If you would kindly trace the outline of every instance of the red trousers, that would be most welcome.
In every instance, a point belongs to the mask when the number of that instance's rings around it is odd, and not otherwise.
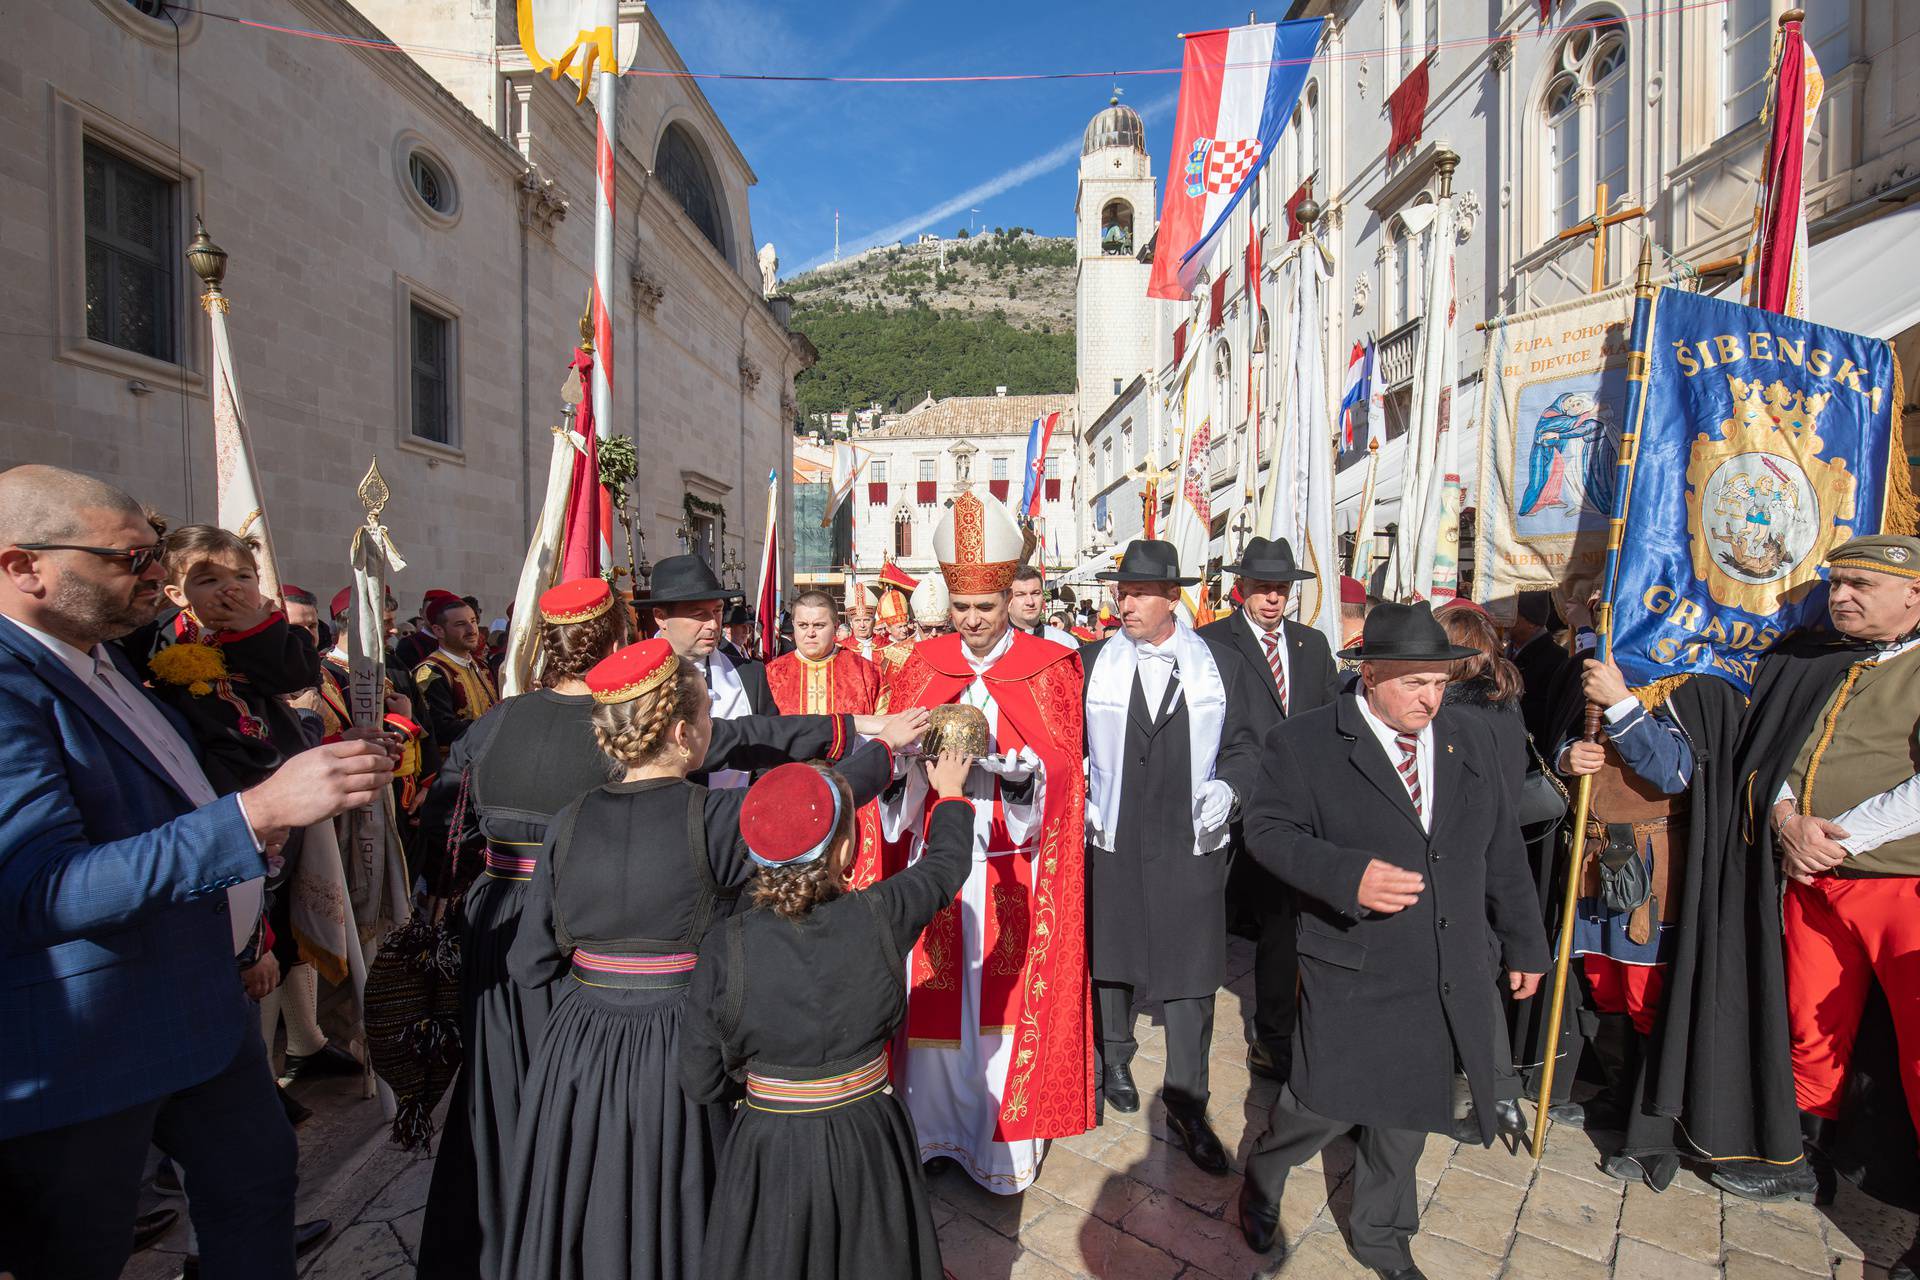
[[[1604,1014],[1628,1014],[1636,1032],[1643,1036],[1651,1035],[1655,1020],[1661,1007],[1667,966],[1627,964],[1604,956],[1589,953],[1580,957],[1596,1012]]]
[[[1861,1014],[1875,978],[1886,993],[1894,1022],[1902,1082],[1916,1130],[1920,1130],[1920,876],[1853,880],[1821,875],[1810,885],[1788,882],[1784,905],[1784,939],[1792,1058],[1798,1107],[1817,1116],[1836,1118]]]

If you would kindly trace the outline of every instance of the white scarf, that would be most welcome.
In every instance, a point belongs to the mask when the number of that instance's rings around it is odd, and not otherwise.
[[[1085,718],[1089,755],[1087,811],[1092,842],[1108,851],[1115,847],[1120,810],[1127,717],[1139,661],[1138,646],[1121,631],[1103,644],[1088,675]],[[1224,724],[1226,698],[1223,680],[1208,645],[1185,619],[1178,617],[1170,644],[1175,654],[1179,685],[1175,697],[1187,700],[1191,796],[1197,796],[1202,784],[1212,778]],[[1220,849],[1229,835],[1227,824],[1212,829],[1202,828],[1195,817],[1196,855]]]
[[[708,678],[712,718],[729,720],[752,714],[752,708],[741,680],[731,661],[717,646],[707,661]],[[709,774],[707,784],[712,789],[740,788],[748,785],[751,779],[746,772],[738,770],[716,770]]]

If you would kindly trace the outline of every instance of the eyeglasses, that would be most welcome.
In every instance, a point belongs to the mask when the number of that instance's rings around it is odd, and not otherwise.
[[[128,560],[131,574],[139,576],[160,559],[164,548],[159,544],[123,549],[74,544],[62,544],[42,542],[26,542],[14,544],[18,549],[32,551],[67,550],[79,551],[103,558]]]

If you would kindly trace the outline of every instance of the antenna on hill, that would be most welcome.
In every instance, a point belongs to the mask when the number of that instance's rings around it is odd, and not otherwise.
[[[837,263],[840,259],[840,212],[836,206],[834,213],[834,245],[833,260]]]

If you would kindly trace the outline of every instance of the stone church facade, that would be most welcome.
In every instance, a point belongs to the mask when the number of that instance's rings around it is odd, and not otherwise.
[[[508,602],[542,490],[559,395],[591,281],[594,117],[566,86],[532,73],[516,43],[512,1],[261,0],[248,17],[332,38],[304,39],[133,0],[73,0],[21,7],[0,60],[5,196],[0,287],[9,321],[0,337],[10,375],[0,393],[0,467],[31,461],[73,466],[120,484],[177,522],[212,517],[214,492],[205,323],[183,254],[198,217],[230,258],[226,280],[235,358],[286,578],[325,595],[343,583],[358,481],[376,454],[394,496],[384,518],[410,564],[396,588],[407,609],[430,586],[478,593],[490,615]],[[785,303],[764,298],[748,207],[754,173],[693,82],[636,76],[620,88],[612,430],[636,438],[642,464],[629,510],[653,560],[694,544],[721,566],[758,563],[768,471],[789,471],[792,380],[812,350],[786,327]],[[646,5],[623,5],[622,33],[641,65],[679,67],[678,56]]]

